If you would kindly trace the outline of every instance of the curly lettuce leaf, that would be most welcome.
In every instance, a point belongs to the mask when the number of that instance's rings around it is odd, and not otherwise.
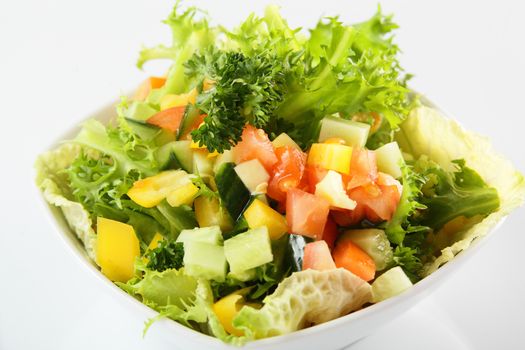
[[[74,201],[73,196],[69,187],[67,175],[62,171],[67,168],[81,152],[80,146],[69,143],[65,143],[56,149],[45,153],[39,156],[35,164],[37,175],[36,181],[37,185],[42,191],[44,197],[47,202],[52,205],[60,208],[69,227],[76,235],[83,244],[88,256],[95,262],[96,235],[92,227],[92,222],[89,214],[80,203]]]
[[[411,224],[410,219],[418,210],[423,210],[427,207],[418,201],[421,193],[421,188],[424,183],[425,178],[413,170],[411,166],[407,165],[403,165],[402,170],[402,180],[403,189],[399,204],[392,218],[386,225],[385,232],[390,242],[397,244],[401,244],[405,238],[405,234],[423,231],[425,231],[429,228]]]
[[[426,206],[426,210],[422,211],[419,221],[424,225],[431,227],[436,231],[440,230],[444,225],[458,217],[473,218],[471,217],[480,216],[484,217],[493,212],[499,210],[499,197],[495,188],[488,186],[482,178],[472,169],[466,166],[464,159],[452,161],[458,168],[453,172],[446,172],[441,168],[421,159],[415,165],[423,167],[422,171],[428,179],[423,189],[423,194],[420,200]]]
[[[289,333],[309,325],[323,323],[344,315],[359,308],[365,303],[370,301],[371,295],[371,289],[370,285],[350,272],[344,269],[337,269],[326,271],[318,271],[309,269],[304,271],[294,273],[280,283],[274,293],[265,298],[263,307],[257,310],[249,306],[244,306],[233,320],[233,325],[237,328],[243,330],[248,338],[260,339]]]
[[[174,61],[168,73],[167,80],[165,84],[157,95],[157,98],[167,93],[171,93],[176,94],[188,91],[192,82],[185,74],[185,69],[184,64],[194,53],[215,43],[217,33],[217,29],[210,27],[206,16],[200,11],[194,7],[190,7],[182,12],[178,1],[169,16],[164,22],[171,28],[172,36],[172,41],[171,46],[160,45],[152,48],[146,48],[141,51],[136,65],[141,69],[145,62],[155,59],[170,59]]]
[[[154,322],[164,318],[169,318],[193,329],[209,334],[234,345],[241,345],[248,339],[230,335],[226,332],[212,309],[213,301],[213,295],[208,281],[185,275],[183,269],[167,269],[161,272],[149,270],[139,259],[136,264],[137,276],[144,274],[125,283],[117,283],[122,289],[133,296],[140,298],[142,302],[160,313],[156,316],[148,320],[145,325],[144,335]]]
[[[420,107],[413,110],[407,119],[401,126],[395,137],[401,148],[405,151],[411,153],[416,159],[424,155],[448,172],[457,171],[457,164],[452,162],[457,159],[464,159],[467,165],[478,173],[487,185],[493,187],[497,190],[500,201],[499,210],[489,215],[480,222],[460,233],[455,243],[441,250],[441,255],[425,264],[423,268],[423,276],[429,275],[461,251],[467,249],[474,239],[482,237],[487,234],[507,215],[522,203],[525,197],[525,180],[522,174],[517,171],[511,163],[496,152],[488,139],[463,129],[458,123],[443,116],[438,110],[428,107]]]

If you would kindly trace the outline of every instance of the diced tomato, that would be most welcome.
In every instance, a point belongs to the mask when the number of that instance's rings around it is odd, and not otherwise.
[[[339,240],[333,252],[333,256],[336,266],[344,268],[366,281],[374,279],[376,268],[374,261],[369,255],[348,239],[346,240]]]
[[[390,220],[397,207],[400,196],[397,186],[394,185],[390,186],[381,186],[374,184],[370,184],[350,190],[349,197],[356,201],[360,205],[364,206],[366,215],[369,220],[375,222],[385,220]]]
[[[304,172],[306,160],[306,153],[289,146],[275,148],[275,153],[278,160],[272,170],[272,176],[269,182],[267,192],[268,196],[278,201],[282,202],[286,200],[286,192],[291,188],[296,188],[300,185]]]
[[[330,250],[333,250],[338,233],[337,226],[333,219],[329,216],[327,219],[321,239],[326,242]]]
[[[321,168],[317,166],[309,165],[307,165],[305,169],[305,178],[307,179],[308,187],[308,191],[312,193],[315,193],[316,186],[324,177],[328,172],[328,170]]]
[[[186,106],[179,106],[177,107],[173,107],[159,112],[147,119],[147,123],[161,127],[175,133],[179,128],[184,115],[185,110]]]
[[[320,239],[323,235],[324,227],[328,217],[330,205],[328,201],[322,198],[298,189],[293,188],[288,190],[286,202],[286,217],[290,233],[300,234],[306,236],[316,239]]]
[[[354,210],[339,210],[335,211],[335,210],[331,212],[331,216],[338,225],[346,227],[353,226],[359,224],[365,217],[365,208],[362,204],[358,203]]]
[[[345,179],[349,180],[346,185],[346,189],[349,190],[357,187],[366,185],[372,183],[377,179],[378,175],[375,152],[368,150],[364,149],[354,148],[353,150],[351,163],[350,168],[350,176]]]
[[[335,269],[336,267],[335,263],[330,252],[330,250],[327,244],[324,240],[320,240],[306,244],[304,250],[303,262],[302,269],[325,270]]]
[[[271,172],[272,168],[278,161],[274,148],[266,133],[262,129],[258,129],[250,125],[246,125],[242,134],[242,139],[233,149],[233,154],[236,165],[237,164],[254,159],[258,159],[268,172]]]
[[[381,186],[396,186],[400,195],[402,194],[402,190],[403,188],[400,182],[390,175],[385,173],[380,172],[379,171],[378,176],[376,183]]]

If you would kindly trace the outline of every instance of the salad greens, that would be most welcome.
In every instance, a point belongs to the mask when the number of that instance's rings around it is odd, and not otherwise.
[[[398,50],[389,33],[398,26],[379,11],[368,21],[354,25],[346,25],[335,17],[322,19],[311,32],[308,39],[297,29],[290,28],[275,7],[268,7],[263,19],[253,15],[232,32],[224,28],[210,28],[206,16],[195,22],[196,9],[191,9],[181,12],[176,6],[166,22],[173,30],[173,47],[167,48],[163,45],[142,51],[138,63],[139,67],[149,60],[171,58],[174,62],[162,93],[179,93],[189,90],[192,84],[201,84],[206,79],[213,81],[216,85],[199,96],[196,106],[207,115],[203,126],[192,132],[193,139],[211,150],[224,151],[239,142],[243,126],[248,123],[259,128],[269,129],[269,133],[276,136],[282,132],[289,132],[294,140],[306,147],[317,139],[320,120],[327,114],[339,113],[346,119],[356,113],[374,111],[384,116],[388,123],[387,129],[396,129],[408,113],[410,103],[404,77],[397,58]]]
[[[505,160],[495,154],[487,140],[466,131],[415,97],[406,84],[411,75],[403,73],[391,32],[398,26],[379,11],[367,21],[349,26],[336,17],[322,18],[309,33],[289,26],[276,7],[269,6],[262,17],[252,14],[234,30],[212,25],[205,14],[193,7],[183,10],[178,2],[165,22],[172,30],[172,44],[142,49],[137,64],[140,69],[152,59],[167,59],[174,62],[165,77],[149,78],[133,99],[123,97],[114,119],[106,125],[94,119],[84,123],[78,136],[37,159],[37,183],[49,203],[61,209],[66,223],[75,232],[91,260],[124,291],[160,313],[146,323],[146,331],[156,320],[166,317],[231,344],[240,345],[251,340],[280,335],[346,315],[373,302],[397,295],[441,266],[486,233],[525,198],[525,179]],[[375,156],[383,151],[380,162]]]

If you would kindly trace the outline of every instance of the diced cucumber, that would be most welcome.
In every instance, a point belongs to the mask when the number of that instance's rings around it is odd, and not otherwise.
[[[214,159],[209,157],[207,151],[201,151],[197,150],[193,152],[193,173],[198,175],[202,177],[206,177],[213,176],[213,165]]]
[[[222,231],[225,232],[230,231],[234,226],[231,218],[226,209],[221,206],[218,198],[213,198],[201,196],[194,200],[194,206],[196,219],[200,227],[219,226]]]
[[[161,133],[161,129],[159,127],[137,120],[128,118],[124,118],[131,131],[141,139],[148,142],[153,140]]]
[[[225,206],[233,220],[236,222],[250,203],[252,198],[251,194],[237,174],[234,169],[235,165],[234,163],[224,163],[219,169],[215,179],[220,196]]]
[[[237,235],[225,241],[224,242],[224,252],[227,260],[230,265],[230,270],[234,273],[239,273],[273,261],[272,249],[267,227],[259,227]]]
[[[227,276],[239,281],[244,282],[252,280],[256,278],[256,271],[254,267],[253,269],[251,269],[236,273],[232,272],[228,272]]]
[[[397,295],[408,289],[412,286],[412,283],[403,270],[400,266],[392,268],[376,278],[372,285],[372,301],[375,303],[379,302]]]
[[[223,239],[221,231],[219,226],[210,226],[212,227],[193,228],[195,229],[181,231],[176,241],[184,243],[189,242],[199,242],[212,244],[217,245],[222,245]]]
[[[183,118],[180,125],[179,129],[177,133],[177,139],[180,139],[182,135],[185,135],[188,131],[189,133],[190,129],[194,124],[196,120],[201,114],[201,112],[194,105],[190,104],[186,107]]]
[[[172,141],[160,147],[156,152],[156,156],[159,166],[161,170],[168,169],[182,169],[189,172],[193,171],[193,152],[190,147],[190,141]]]
[[[227,266],[224,247],[207,243],[193,241],[184,242],[184,269],[186,274],[195,277],[215,280],[221,282],[225,280]]]
[[[356,230],[348,230],[338,239],[341,240],[349,239],[369,255],[374,261],[376,266],[376,270],[380,271],[386,268],[393,258],[393,251],[390,245],[390,243],[384,231],[379,229],[358,229]]]
[[[192,141],[184,140],[174,142],[172,147],[173,153],[177,159],[180,164],[182,169],[186,170],[188,172],[192,172],[193,168],[193,151],[190,146]]]
[[[159,111],[148,104],[149,103],[138,101],[133,101],[130,107],[127,109],[125,114],[126,118],[141,121],[146,121],[150,117],[157,113]]]
[[[224,152],[219,154],[216,158],[213,169],[214,173],[216,174],[221,166],[225,163],[232,163],[234,162],[233,153],[231,150],[225,150]]]
[[[376,156],[376,160],[379,171],[386,173],[396,178],[400,178],[402,175],[401,167],[404,163],[404,159],[397,142],[393,141],[382,146],[375,150]]]
[[[241,180],[248,190],[252,193],[266,193],[267,186],[270,176],[258,159],[254,159],[238,164],[234,169]]]
[[[301,149],[294,140],[285,133],[281,133],[280,135],[275,138],[272,142],[272,143],[275,148],[289,146],[294,148],[298,150],[302,150]]]
[[[354,147],[365,147],[370,129],[370,125],[368,124],[348,120],[333,116],[325,116],[321,122],[321,128],[319,136],[319,142],[323,142],[330,138],[340,138],[344,140],[347,145]]]
[[[161,129],[160,133],[155,137],[154,141],[156,145],[160,147],[168,143],[172,142],[176,140],[175,135],[174,133],[169,130],[165,129]]]

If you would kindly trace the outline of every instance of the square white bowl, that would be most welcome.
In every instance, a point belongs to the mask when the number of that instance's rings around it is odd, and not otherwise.
[[[383,325],[400,315],[414,306],[422,299],[441,285],[470,258],[491,235],[491,234],[474,240],[471,246],[466,250],[461,252],[452,260],[402,294],[331,321],[285,335],[249,342],[242,349],[284,349],[288,350],[325,349],[340,349],[353,343],[373,333]],[[49,204],[40,196],[43,206],[45,207],[51,223],[55,226],[58,236],[87,272],[94,274],[101,288],[112,294],[114,299],[128,307],[133,308],[137,318],[146,320],[157,315],[158,313],[123,291],[103,275],[98,268],[89,258],[77,236],[69,227],[62,214],[60,209]],[[154,323],[159,330],[156,334],[161,336],[163,341],[178,349],[239,349],[239,347],[226,344],[215,338],[193,330],[169,319],[165,319]],[[106,123],[115,116],[115,109],[116,101],[101,108],[90,117]],[[73,139],[80,129],[77,125],[64,133],[49,147],[49,151],[55,148],[64,140]],[[497,230],[504,220],[503,218],[490,232]],[[425,104],[435,107],[430,101],[424,100]]]

